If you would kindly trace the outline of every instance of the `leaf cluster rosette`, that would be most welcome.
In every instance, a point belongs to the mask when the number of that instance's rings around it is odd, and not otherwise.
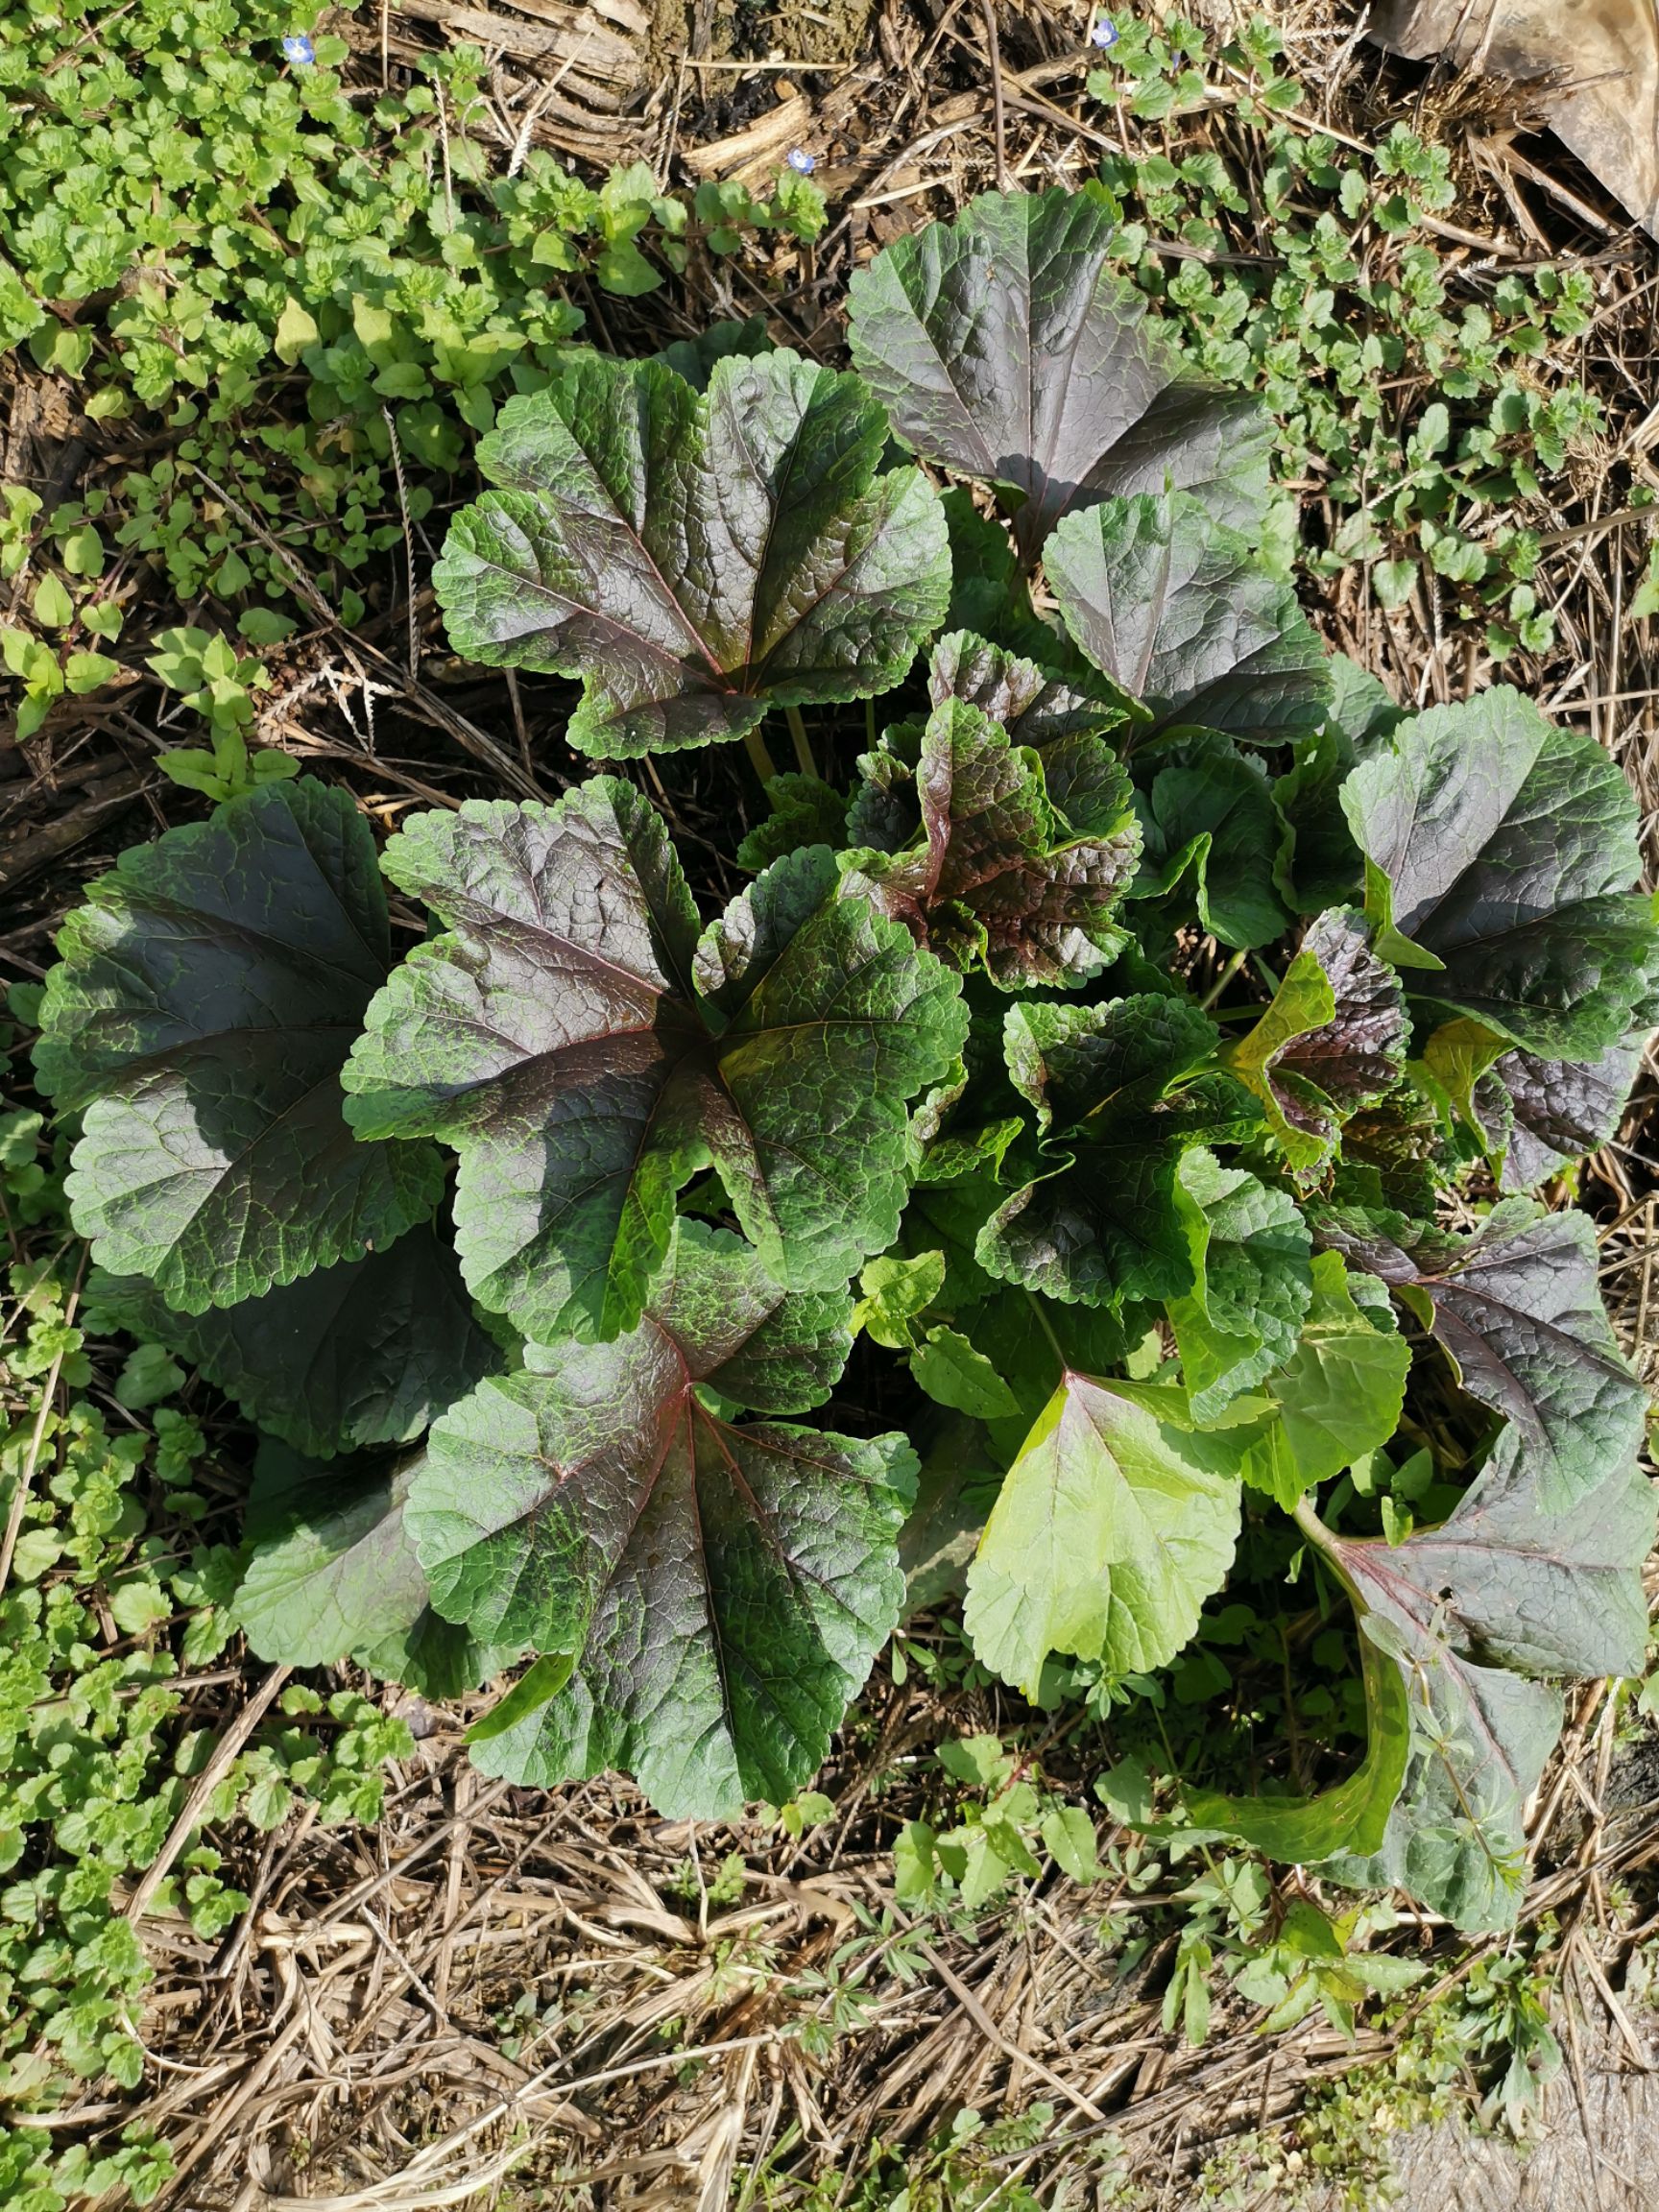
[[[265,788],[125,856],[63,929],[36,1061],[76,1140],[69,1190],[107,1317],[186,1357],[268,1433],[253,1479],[242,1618],[255,1650],[301,1666],[355,1659],[444,1696],[527,1663],[471,1734],[484,1767],[539,1786],[622,1767],[672,1815],[723,1816],[802,1787],[911,1596],[942,1596],[966,1547],[965,1626],[981,1662],[1034,1699],[1076,1668],[1118,1696],[1178,1659],[1276,1527],[1308,1604],[1348,1606],[1366,1743],[1302,1790],[1274,1762],[1251,1799],[1190,1776],[1180,1818],[1350,1883],[1396,1882],[1464,1925],[1498,1925],[1514,1909],[1524,1805],[1560,1725],[1562,1679],[1639,1667],[1650,1502],[1636,1462],[1647,1405],[1602,1310],[1589,1220],[1547,1204],[1564,1168],[1615,1135],[1659,990],[1659,948],[1625,783],[1597,744],[1505,689],[1412,716],[1322,640],[1262,547],[1269,438],[1255,405],[1205,383],[1111,269],[1111,210],[1094,189],[988,198],[880,252],[851,287],[852,375],[756,344],[698,373],[574,351],[481,443],[488,492],[454,517],[435,583],[459,652],[581,680],[569,742],[612,760],[740,737],[787,710],[804,758],[732,838],[748,885],[714,913],[639,782],[598,774],[549,804],[483,801],[408,817],[380,852],[347,796],[305,779]],[[394,963],[382,875],[425,915],[425,935]]]

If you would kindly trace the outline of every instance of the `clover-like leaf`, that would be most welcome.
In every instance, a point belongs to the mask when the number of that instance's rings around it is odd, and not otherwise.
[[[188,1314],[237,1304],[334,1262],[385,1245],[432,1210],[441,1189],[441,1159],[431,1146],[356,1142],[342,1113],[340,1069],[390,964],[389,922],[372,837],[349,794],[308,779],[267,786],[125,854],[64,924],[43,1002],[36,1071],[60,1109],[85,1108],[67,1186],[75,1226],[111,1272],[149,1276],[169,1305]]]
[[[1448,1352],[1467,1391],[1509,1421],[1528,1453],[1539,1503],[1550,1511],[1565,1510],[1628,1460],[1643,1433],[1647,1395],[1616,1345],[1600,1297],[1594,1228],[1580,1213],[1542,1214],[1523,1197],[1502,1201],[1477,1235],[1461,1240],[1394,1223],[1378,1226],[1342,1214],[1321,1219],[1321,1237],[1398,1292]]]
[[[1406,720],[1358,767],[1343,790],[1343,805],[1367,862],[1367,908],[1382,927],[1377,950],[1409,974],[1412,991],[1433,1003],[1470,1015],[1514,1045],[1545,1058],[1595,1058],[1648,1018],[1659,972],[1659,938],[1648,900],[1630,891],[1639,875],[1636,808],[1621,770],[1588,735],[1551,725],[1530,702],[1505,687]]]
[[[332,1665],[349,1656],[371,1671],[434,1697],[455,1697],[474,1691],[517,1657],[516,1647],[484,1646],[431,1609],[427,1580],[414,1551],[405,1518],[409,1495],[424,1461],[420,1453],[398,1459],[366,1455],[321,1464],[268,1440],[257,1455],[245,1531],[252,1552],[235,1599],[236,1616],[254,1652],[268,1661],[304,1667]]]
[[[1131,878],[1141,843],[1126,777],[1108,753],[1088,794],[1091,834],[1080,834],[1049,794],[1043,755],[1013,742],[1008,732],[974,706],[952,696],[934,709],[920,740],[914,774],[921,819],[920,842],[892,855],[854,852],[848,857],[884,913],[906,924],[919,941],[961,970],[980,964],[1001,989],[1079,980],[1104,967],[1125,938],[1107,917]],[[1069,750],[1100,743],[1094,738],[1064,741]]]
[[[1202,1601],[1218,1587],[1233,1559],[1241,1511],[1235,1461],[1223,1441],[1168,1425],[1107,1382],[1068,1372],[1032,1430],[1003,1482],[968,1577],[965,1623],[979,1660],[1035,1697],[1045,1661],[1055,1650],[1100,1661],[1114,1676],[1149,1670],[1168,1662],[1195,1631]]]
[[[1088,1007],[1032,1002],[1011,1007],[1004,1022],[1009,1070],[1017,1087],[1039,1110],[1046,1172],[1017,1190],[992,1214],[976,1241],[976,1260],[996,1276],[1063,1300],[1104,1305],[1126,1299],[1179,1297],[1197,1282],[1190,1246],[1173,1193],[1180,1153],[1190,1144],[1244,1139],[1260,1125],[1260,1108],[1248,1093],[1216,1068],[1217,1031],[1200,1011],[1174,998],[1149,994]]]
[[[898,436],[924,457],[1016,494],[1015,534],[1024,560],[1033,565],[1053,526],[1070,508],[1114,494],[1162,490],[1167,482],[1195,491],[1224,518],[1254,528],[1266,509],[1271,427],[1257,401],[1206,382],[1187,369],[1169,334],[1147,319],[1143,297],[1107,267],[1116,218],[1104,193],[1087,187],[1030,195],[986,195],[950,224],[935,224],[897,240],[853,277],[849,290],[850,339],[854,364],[886,408]]]
[[[900,1436],[857,1440],[772,1421],[738,1424],[712,1410],[712,1400],[767,1413],[801,1411],[827,1398],[852,1342],[847,1294],[786,1294],[768,1279],[756,1254],[731,1236],[685,1219],[649,1311],[632,1334],[600,1347],[565,1343],[534,1354],[531,1370],[483,1386],[435,1426],[408,1516],[439,1608],[481,1639],[571,1657],[569,1680],[557,1695],[477,1748],[485,1769],[543,1786],[614,1767],[630,1770],[666,1816],[733,1817],[750,1798],[785,1802],[812,1771],[897,1619],[904,1597],[896,1541],[915,1481],[916,1459]]]
[[[838,1285],[896,1233],[908,1175],[906,1099],[952,1068],[967,1026],[954,977],[859,898],[836,899],[832,857],[818,847],[775,863],[699,941],[696,913],[658,815],[632,786],[600,777],[553,805],[470,802],[457,811],[415,817],[387,849],[387,873],[438,911],[450,932],[416,950],[375,1002],[347,1072],[351,1120],[363,1132],[443,1135],[462,1156],[455,1200],[456,1242],[471,1291],[533,1336],[609,1336],[635,1325],[669,1244],[678,1190],[712,1160],[739,1220],[780,1280],[797,1288]]]
[[[1311,1168],[1328,1157],[1337,1138],[1340,1122],[1361,1107],[1374,1104],[1398,1082],[1404,1066],[1408,1030],[1404,997],[1396,973],[1373,952],[1361,916],[1336,908],[1319,917],[1310,926],[1264,1015],[1245,1036],[1225,1048],[1222,1057],[1228,1069],[1262,1099],[1278,1148],[1295,1168]]]
[[[571,350],[560,356],[542,392],[507,401],[476,457],[493,489],[454,517],[433,581],[456,648],[478,661],[583,676],[584,696],[566,734],[584,752],[612,758],[742,736],[770,706],[867,698],[894,685],[949,607],[950,566],[944,513],[919,469],[878,471],[887,424],[862,383],[784,350],[715,362],[704,396],[665,366]]]
[[[1524,1872],[1523,1810],[1560,1730],[1561,1695],[1534,1678],[1636,1673],[1643,1666],[1647,1622],[1640,1571],[1655,1527],[1651,1487],[1627,1460],[1562,1510],[1546,1504],[1533,1472],[1533,1454],[1517,1430],[1503,1433],[1482,1474],[1445,1524],[1393,1547],[1381,1540],[1329,1538],[1327,1552],[1353,1595],[1363,1630],[1400,1671],[1411,1706],[1411,1753],[1399,1803],[1376,1856],[1338,1858],[1328,1871],[1367,1888],[1397,1883],[1465,1930],[1504,1926],[1513,1918]]]
[[[429,1224],[419,1224],[383,1250],[324,1268],[238,1305],[191,1315],[178,1312],[141,1277],[97,1277],[88,1290],[106,1325],[167,1346],[234,1400],[254,1425],[314,1458],[359,1447],[411,1443],[450,1404],[504,1361],[501,1350],[476,1320],[451,1249]]]
[[[1142,826],[1142,859],[1131,897],[1169,899],[1190,878],[1197,919],[1220,943],[1237,949],[1267,944],[1285,933],[1290,921],[1276,885],[1274,860],[1284,830],[1270,783],[1258,761],[1218,733],[1200,732],[1162,741],[1136,759],[1136,809]],[[1172,926],[1186,918],[1180,911],[1171,916]]]
[[[1192,1145],[1178,1161],[1171,1193],[1189,1243],[1194,1280],[1190,1290],[1169,1300],[1168,1309],[1193,1415],[1200,1423],[1213,1421],[1237,1398],[1292,1357],[1311,1297],[1310,1236],[1288,1193],[1270,1188],[1243,1169],[1225,1167],[1202,1145]]]
[[[1113,500],[1069,515],[1054,532],[1044,556],[1046,575],[1070,636],[1124,698],[1139,705],[1148,731],[1200,726],[1267,744],[1317,728],[1329,711],[1331,686],[1326,651],[1287,582],[1271,574],[1245,537],[1216,521],[1206,502],[1180,492]]]

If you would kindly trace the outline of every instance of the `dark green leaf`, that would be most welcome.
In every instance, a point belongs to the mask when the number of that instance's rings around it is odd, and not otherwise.
[[[883,402],[901,438],[925,457],[1020,495],[1015,530],[1024,559],[1033,564],[1054,523],[1074,504],[1173,483],[1196,491],[1224,518],[1257,526],[1266,505],[1269,425],[1254,399],[1221,391],[1187,372],[1168,334],[1146,320],[1143,297],[1107,268],[1115,218],[1104,195],[1087,187],[1032,195],[988,195],[973,203],[952,225],[934,224],[898,240],[854,276],[848,295],[854,362]]]
[[[738,845],[735,856],[739,866],[759,872],[775,860],[808,845],[823,844],[833,847],[842,844],[846,830],[847,799],[819,778],[790,772],[774,777],[766,786],[766,798],[772,810],[768,818],[750,830]]]
[[[1330,1154],[1341,1121],[1362,1106],[1373,1105],[1399,1082],[1406,1056],[1407,1025],[1403,993],[1396,974],[1371,950],[1361,916],[1338,908],[1321,916],[1312,924],[1265,1014],[1250,1032],[1224,1050],[1223,1063],[1262,1100],[1276,1142],[1288,1163],[1301,1169],[1315,1166]]]
[[[1626,1463],[1643,1434],[1647,1395],[1617,1347],[1599,1294],[1594,1226],[1580,1214],[1542,1214],[1524,1198],[1502,1201],[1477,1235],[1460,1240],[1422,1231],[1406,1246],[1393,1235],[1340,1217],[1321,1224],[1321,1236],[1425,1312],[1469,1393],[1508,1420],[1526,1447],[1540,1503],[1550,1511],[1563,1511]]]
[[[1174,1177],[1180,1154],[1190,1143],[1241,1140],[1257,1128],[1261,1112],[1250,1095],[1215,1068],[1216,1030],[1202,1013],[1178,1001],[1150,995],[1089,1008],[1031,1002],[1011,1007],[1005,1020],[1009,1067],[1015,1083],[1039,1110],[1047,1171],[1005,1199],[978,1236],[975,1258],[994,1274],[1056,1298],[1092,1304],[1178,1296],[1191,1289],[1196,1279],[1186,1231],[1174,1205]]]
[[[106,1325],[167,1345],[237,1403],[254,1425],[314,1458],[358,1447],[413,1442],[438,1413],[503,1361],[499,1348],[477,1323],[451,1249],[428,1224],[420,1224],[382,1251],[325,1268],[242,1304],[191,1316],[173,1311],[143,1277],[95,1278],[88,1290]]]
[[[1431,1002],[1472,1015],[1510,1042],[1543,1057],[1596,1056],[1626,1036],[1652,998],[1659,969],[1659,938],[1647,900],[1630,893],[1639,874],[1636,807],[1619,766],[1586,734],[1553,727],[1518,692],[1501,687],[1461,705],[1432,709],[1400,725],[1350,778],[1342,801],[1367,862],[1367,906],[1382,928],[1377,950],[1411,972],[1411,987]]]
[[[677,1190],[711,1159],[740,1221],[781,1279],[802,1288],[842,1284],[864,1257],[893,1240],[907,1181],[906,1099],[951,1069],[966,1027],[954,978],[858,898],[834,898],[830,855],[817,847],[774,865],[698,942],[696,915],[659,817],[632,786],[601,777],[549,806],[469,802],[457,812],[415,817],[387,850],[387,872],[436,909],[452,932],[418,949],[376,1000],[347,1073],[351,1119],[364,1132],[444,1135],[462,1155],[455,1203],[457,1246],[472,1291],[534,1336],[612,1335],[636,1324],[670,1239]]]
[[[934,709],[921,739],[914,777],[921,816],[921,842],[894,854],[854,852],[849,863],[872,887],[878,906],[958,970],[980,964],[1001,989],[1081,980],[1103,967],[1124,939],[1108,918],[1132,876],[1141,842],[1126,776],[1096,737],[1067,741],[1070,749],[1092,744],[1104,756],[1090,796],[1096,833],[1079,836],[1050,797],[1041,755],[1014,743],[1001,726],[963,699],[951,697]]]
[[[1151,729],[1202,727],[1271,744],[1317,728],[1329,711],[1330,686],[1325,648],[1298,603],[1293,587],[1267,570],[1245,538],[1215,521],[1205,503],[1179,492],[1114,500],[1070,515],[1055,531],[1044,556],[1047,579],[1072,639],[1124,697],[1145,707]]]
[[[170,1305],[186,1313],[237,1304],[334,1262],[389,1243],[434,1206],[441,1187],[441,1160],[430,1146],[356,1142],[342,1114],[340,1070],[390,963],[389,926],[372,836],[348,794],[303,778],[225,803],[211,816],[128,851],[64,925],[43,1004],[36,1070],[60,1109],[86,1109],[68,1184],[75,1224],[111,1272],[148,1275]]]
[[[1220,942],[1235,949],[1266,944],[1284,934],[1290,922],[1275,882],[1274,858],[1284,832],[1270,783],[1255,758],[1243,755],[1231,739],[1213,733],[1197,733],[1158,743],[1136,760],[1136,807],[1143,832],[1142,861],[1131,898],[1166,897],[1190,876],[1196,918]]]
[[[1377,1854],[1339,1860],[1330,1869],[1337,1878],[1370,1887],[1398,1884],[1464,1929],[1502,1927],[1513,1919],[1525,1874],[1523,1811],[1560,1730],[1560,1693],[1525,1676],[1634,1674],[1643,1664],[1647,1629],[1640,1569],[1654,1532],[1650,1485],[1627,1462],[1562,1512],[1543,1504],[1527,1447],[1512,1429],[1502,1436],[1484,1472],[1445,1525],[1392,1547],[1382,1540],[1331,1539],[1328,1551],[1354,1597],[1363,1630],[1399,1668],[1411,1704],[1411,1755],[1401,1798]]]
[[[772,1422],[735,1426],[708,1409],[699,1388],[757,1411],[801,1411],[827,1397],[851,1342],[846,1295],[786,1295],[768,1281],[755,1254],[728,1235],[684,1220],[651,1310],[634,1334],[603,1346],[560,1345],[538,1354],[536,1369],[482,1387],[436,1426],[410,1521],[439,1605],[481,1638],[575,1659],[567,1687],[481,1749],[485,1768],[541,1786],[615,1767],[630,1769],[667,1816],[733,1817],[749,1798],[784,1802],[812,1771],[899,1615],[904,1590],[895,1544],[915,1478],[915,1459],[900,1437],[860,1441]]]
[[[716,361],[705,397],[662,365],[574,351],[561,355],[543,391],[507,401],[477,454],[479,469],[496,487],[453,520],[433,580],[457,650],[491,663],[583,676],[585,694],[566,734],[584,752],[614,757],[739,736],[757,726],[768,706],[868,698],[896,685],[949,606],[950,569],[945,520],[932,488],[911,468],[878,474],[887,425],[861,383],[785,351]]]
[[[466,1695],[512,1662],[517,1647],[482,1645],[434,1612],[405,1520],[409,1495],[424,1462],[421,1454],[396,1460],[366,1455],[321,1465],[269,1441],[260,1447],[249,1503],[247,1535],[253,1551],[235,1601],[237,1617],[254,1652],[269,1661],[303,1667],[332,1665],[349,1656],[371,1671],[438,1698]]]

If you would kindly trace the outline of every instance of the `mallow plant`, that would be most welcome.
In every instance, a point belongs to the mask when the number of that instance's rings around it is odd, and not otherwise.
[[[900,1535],[916,1505],[992,1498],[966,1577],[965,1626],[983,1664],[1033,1697],[1063,1660],[1121,1684],[1181,1653],[1256,1529],[1280,1522],[1312,1604],[1356,1626],[1369,1741],[1310,1793],[1269,1772],[1254,1798],[1190,1790],[1180,1818],[1350,1883],[1399,1883],[1466,1926],[1503,1921],[1522,1868],[1522,1811],[1561,1727],[1563,1678],[1640,1671],[1652,1506],[1637,1459],[1646,1404],[1602,1311],[1591,1223],[1535,1196],[1615,1132],[1659,989],[1659,947],[1624,781],[1598,745],[1506,689],[1410,715],[1324,644],[1258,547],[1268,505],[1268,425],[1252,401],[1204,383],[1108,266],[1109,210],[1092,191],[991,198],[884,251],[852,284],[852,373],[719,339],[672,364],[573,351],[479,444],[486,492],[451,522],[435,583],[455,648],[477,661],[581,679],[568,743],[603,765],[552,804],[481,801],[408,817],[381,852],[347,792],[306,778],[257,786],[124,855],[66,923],[44,998],[37,1080],[76,1131],[69,1190],[102,1312],[189,1359],[260,1428],[239,1613],[256,1653],[304,1666],[352,1660],[440,1697],[517,1675],[471,1733],[479,1766],[529,1785],[625,1768],[667,1815],[726,1816],[803,1785],[906,1605]],[[696,895],[661,811],[617,763],[759,735],[770,715],[803,747],[733,857],[753,879],[720,910]],[[425,938],[394,959],[384,879],[429,917]],[[860,1334],[859,1397],[833,1399]]]

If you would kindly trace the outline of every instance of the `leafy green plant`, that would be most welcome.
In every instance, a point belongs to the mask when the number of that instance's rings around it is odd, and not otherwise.
[[[1216,1667],[1206,1614],[1245,1553],[1262,1550],[1357,1629],[1366,1744],[1352,1772],[1275,1767],[1251,1799],[1190,1788],[1184,1834],[1244,1840],[1348,1882],[1398,1881],[1467,1926],[1503,1922],[1520,1880],[1522,1809],[1560,1727],[1559,1676],[1640,1671],[1650,1499],[1634,1463],[1644,1403],[1600,1310],[1589,1227],[1526,1193],[1612,1132],[1659,975],[1628,792],[1601,751],[1505,689],[1411,717],[1319,640],[1258,549],[1268,499],[1264,425],[1184,361],[1111,268],[1113,206],[1095,190],[990,199],[881,256],[853,289],[853,351],[868,381],[771,352],[723,351],[706,376],[575,353],[500,416],[482,451],[495,488],[453,519],[437,582],[458,647],[495,664],[581,675],[569,741],[606,759],[746,738],[781,709],[804,757],[745,846],[755,880],[705,920],[660,813],[632,781],[596,775],[553,805],[483,802],[406,819],[380,864],[432,929],[396,965],[371,834],[346,797],[307,779],[260,786],[126,856],[66,926],[42,1007],[37,1078],[79,1127],[68,1190],[114,1307],[239,1397],[287,1446],[262,1462],[243,1610],[256,1650],[308,1664],[347,1655],[441,1691],[535,1662],[471,1734],[480,1765],[537,1784],[627,1766],[666,1813],[719,1816],[804,1783],[904,1606],[897,1539],[925,1472],[934,1503],[996,1493],[968,1575],[965,1622],[978,1660],[1035,1699],[1069,1667],[1120,1700],[1191,1646],[1195,1695]],[[1049,1811],[988,1769],[979,1829],[1009,1865]],[[1310,1923],[1272,2003],[1354,2001]],[[866,1397],[803,1425],[838,1388],[856,1330],[891,1355]],[[958,485],[879,464],[888,428]]]

